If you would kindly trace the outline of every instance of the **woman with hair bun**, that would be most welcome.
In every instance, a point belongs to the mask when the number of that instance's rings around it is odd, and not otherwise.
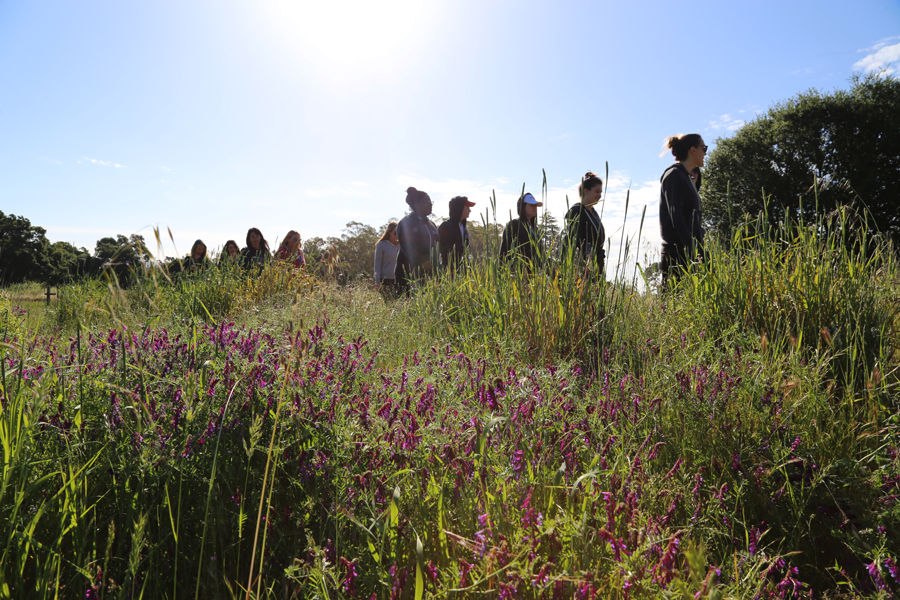
[[[662,241],[661,268],[664,284],[672,274],[679,278],[681,272],[696,257],[702,261],[704,232],[701,223],[701,200],[698,192],[699,182],[695,183],[691,176],[692,171],[703,166],[707,147],[699,134],[681,134],[665,139],[664,148],[671,150],[676,162],[665,170],[661,178],[660,206],[659,215]]]
[[[598,204],[602,196],[603,182],[594,172],[587,172],[584,177],[579,188],[580,202],[573,205],[566,214],[566,236],[563,248],[564,257],[571,251],[575,256],[589,264],[594,263],[599,273],[603,272],[605,265],[605,231],[599,215],[594,207]]]
[[[398,222],[397,231],[400,250],[397,258],[396,271],[396,286],[399,294],[407,294],[411,281],[427,276],[431,276],[437,271],[440,259],[436,252],[439,235],[436,227],[427,217],[432,213],[432,202],[428,194],[410,186],[407,190],[406,202],[410,209],[410,213]]]

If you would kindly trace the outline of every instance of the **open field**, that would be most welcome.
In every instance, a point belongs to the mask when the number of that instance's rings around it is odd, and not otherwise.
[[[864,232],[787,225],[775,230],[749,222],[728,242],[709,248],[709,261],[664,294],[600,280],[569,264],[530,273],[492,260],[472,266],[465,274],[427,284],[411,299],[389,304],[366,288],[339,288],[275,267],[254,278],[219,270],[170,282],[145,276],[127,291],[92,280],[62,288],[57,306],[32,318],[4,295],[3,315],[0,513],[1,597],[174,598],[469,598],[718,598],[885,597],[900,592],[900,444],[898,408],[898,265],[892,250]]]

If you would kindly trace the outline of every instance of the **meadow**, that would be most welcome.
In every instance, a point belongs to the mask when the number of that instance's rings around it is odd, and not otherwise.
[[[3,470],[0,482],[0,598],[63,598],[888,598],[900,593],[900,445],[898,399],[900,269],[893,249],[848,210],[812,224],[746,220],[729,239],[709,243],[706,261],[666,291],[642,272],[610,274],[611,283],[565,259],[546,269],[488,260],[421,286],[411,298],[387,304],[365,284],[341,287],[274,264],[257,277],[226,269],[169,279],[162,273],[145,273],[126,290],[109,281],[88,280],[61,287],[55,306],[34,316],[0,293]]]

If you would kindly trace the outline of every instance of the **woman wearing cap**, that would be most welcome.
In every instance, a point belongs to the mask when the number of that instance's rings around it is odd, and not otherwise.
[[[380,292],[386,301],[393,298],[397,295],[395,274],[398,254],[399,254],[399,242],[397,234],[398,222],[390,222],[375,247],[374,271],[375,275],[376,290]]]
[[[437,270],[439,262],[436,249],[439,237],[436,227],[426,218],[432,213],[432,203],[428,194],[410,186],[407,190],[406,202],[412,211],[398,223],[397,230],[400,250],[398,256],[396,270],[396,278],[398,293],[405,294],[409,291],[410,281],[433,274]]]
[[[275,255],[276,259],[293,264],[297,268],[305,267],[306,262],[301,245],[301,238],[298,232],[294,230],[290,230],[286,235]]]
[[[566,242],[563,247],[564,255],[571,251],[575,256],[589,264],[594,264],[598,271],[602,273],[605,265],[605,231],[599,215],[594,207],[598,204],[602,196],[603,182],[594,172],[587,172],[584,177],[579,188],[580,202],[573,205],[566,214]]]
[[[510,221],[504,229],[499,252],[501,259],[521,257],[530,268],[532,264],[538,264],[541,260],[541,251],[537,227],[537,209],[543,205],[530,193],[526,193],[517,201],[517,213],[519,217]]]
[[[256,265],[260,272],[271,257],[268,243],[263,236],[260,230],[254,227],[249,229],[246,238],[246,242],[247,246],[241,250],[241,256],[240,261],[242,266],[245,270],[249,270]]]
[[[441,224],[438,229],[441,264],[444,269],[451,268],[458,269],[464,265],[469,246],[469,235],[466,224],[472,207],[476,203],[468,201],[468,197],[458,196],[449,200],[449,219]]]
[[[699,134],[689,134],[669,137],[664,141],[664,147],[671,150],[676,162],[665,170],[661,178],[660,207],[659,213],[662,244],[661,268],[664,284],[670,275],[678,276],[695,256],[702,260],[703,256],[702,246],[704,233],[701,223],[701,200],[698,192],[699,182],[692,181],[691,172],[703,166],[707,147]]]

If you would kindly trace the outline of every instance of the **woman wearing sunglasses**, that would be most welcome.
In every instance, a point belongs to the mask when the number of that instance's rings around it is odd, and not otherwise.
[[[680,134],[666,139],[663,146],[672,152],[676,162],[665,170],[661,178],[660,207],[659,213],[662,244],[661,270],[664,284],[672,274],[677,278],[693,259],[703,260],[703,230],[701,223],[701,201],[697,188],[690,174],[696,168],[703,167],[707,147],[699,134]]]
[[[301,244],[301,236],[294,230],[290,230],[286,235],[275,255],[276,259],[293,264],[297,268],[304,267],[306,263]]]

